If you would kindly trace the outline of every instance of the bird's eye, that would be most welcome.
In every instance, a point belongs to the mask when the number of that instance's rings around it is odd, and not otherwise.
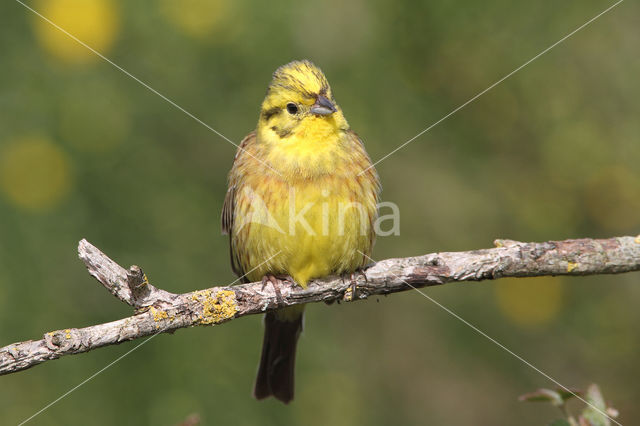
[[[298,111],[298,106],[294,103],[288,103],[286,107],[288,113],[292,114],[292,115],[297,113]]]

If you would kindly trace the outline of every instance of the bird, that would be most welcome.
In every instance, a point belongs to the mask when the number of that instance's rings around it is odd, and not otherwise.
[[[366,266],[375,241],[375,223],[381,187],[380,180],[359,136],[351,130],[323,72],[309,60],[297,60],[281,66],[274,72],[261,107],[256,128],[243,139],[236,152],[228,178],[228,189],[223,203],[221,225],[223,234],[228,234],[232,270],[245,282],[263,281],[263,285],[273,283],[277,296],[282,285],[297,285],[305,289],[310,280],[330,275],[350,276],[353,284],[354,276]],[[272,396],[286,404],[294,398],[294,373],[297,342],[302,331],[304,305],[293,305],[265,313],[263,346],[252,396],[259,400]]]

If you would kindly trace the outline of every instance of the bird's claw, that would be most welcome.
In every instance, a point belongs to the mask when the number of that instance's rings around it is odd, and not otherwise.
[[[359,268],[355,271],[349,274],[350,285],[351,293],[351,300],[355,300],[358,299],[357,286],[357,276],[360,274],[364,279],[365,283],[368,283],[368,280],[364,270]],[[343,283],[345,280],[346,274],[343,274],[342,277]]]
[[[285,282],[293,287],[297,285],[293,278],[289,276],[281,277],[277,277],[273,275],[265,275],[262,279],[262,291],[269,282],[273,286],[276,297],[277,306],[281,307],[285,305],[284,300],[281,293],[280,288]]]
[[[273,275],[265,275],[262,280],[262,291],[268,283],[271,283],[273,287],[275,292],[277,305],[280,306],[284,305],[284,300],[282,297],[280,290],[281,281]]]

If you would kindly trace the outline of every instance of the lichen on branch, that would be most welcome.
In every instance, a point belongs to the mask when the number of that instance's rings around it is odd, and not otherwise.
[[[71,328],[46,332],[42,339],[14,343],[0,348],[0,375],[14,373],[62,356],[82,353],[97,348],[188,327],[218,325],[236,318],[303,303],[362,300],[374,295],[395,293],[416,288],[453,282],[489,280],[505,277],[528,277],[548,275],[585,275],[622,273],[640,270],[640,237],[625,236],[606,239],[579,239],[538,243],[525,243],[509,240],[495,240],[495,248],[462,252],[446,252],[406,258],[386,259],[368,267],[360,274],[354,275],[355,285],[349,280],[334,276],[312,281],[306,289],[295,286],[284,285],[276,296],[273,286],[264,286],[261,282],[210,288],[182,294],[171,293],[153,286],[140,267],[123,268],[84,239],[79,242],[78,253],[90,273],[113,295],[133,308],[135,315],[112,322],[81,328]]]

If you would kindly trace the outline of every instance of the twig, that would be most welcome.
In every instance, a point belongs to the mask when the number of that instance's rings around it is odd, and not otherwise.
[[[307,289],[282,285],[280,306],[272,285],[264,286],[259,282],[223,287],[217,287],[181,294],[174,294],[157,288],[150,284],[141,268],[134,266],[127,271],[86,241],[79,242],[78,252],[90,274],[117,298],[135,308],[135,315],[108,323],[82,328],[73,328],[45,333],[42,339],[19,342],[0,348],[0,375],[13,373],[62,356],[81,353],[101,347],[196,325],[217,325],[242,316],[261,313],[284,306],[315,302],[352,301],[352,282],[335,276],[311,282]],[[461,281],[475,281],[505,277],[529,277],[547,275],[584,275],[621,273],[640,270],[640,236],[605,239],[584,239],[537,243],[524,243],[508,240],[495,240],[496,248],[472,251],[436,253],[415,257],[383,260],[365,269],[364,274],[356,274],[356,299],[365,299],[369,296],[411,290],[410,286],[421,287]]]

